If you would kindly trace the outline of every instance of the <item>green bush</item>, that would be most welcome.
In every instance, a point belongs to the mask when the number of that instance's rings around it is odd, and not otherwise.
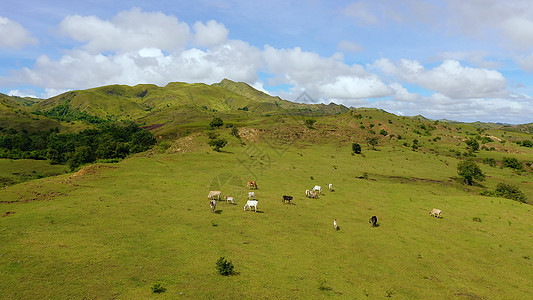
[[[211,125],[209,126],[213,128],[217,127],[220,127],[224,125],[224,123],[222,119],[217,117],[218,118],[215,118],[211,121],[209,125]]]
[[[523,168],[522,164],[515,158],[508,157],[504,157],[502,161],[502,163],[504,167],[508,167],[517,170],[522,170]]]
[[[214,139],[210,141],[209,140],[209,145],[212,146],[214,151],[220,152],[220,149],[226,146],[227,142],[225,139]]]
[[[482,161],[483,163],[488,165],[492,167],[495,167],[496,165],[496,160],[493,158],[484,158]]]
[[[362,153],[361,152],[361,148],[360,144],[356,143],[353,143],[352,145],[352,149],[353,153],[358,154]]]
[[[519,188],[515,186],[508,184],[503,183],[499,183],[496,188],[495,190],[495,194],[502,197],[522,202],[522,203],[526,203],[527,202],[527,198],[523,192],[519,190]]]
[[[316,120],[314,119],[306,119],[304,122],[308,129],[312,129],[314,128],[313,126],[316,122]]]
[[[216,263],[216,268],[220,274],[224,276],[228,276],[234,274],[234,266],[232,262],[225,259],[225,257],[220,257]]]
[[[159,282],[156,282],[152,284],[151,288],[153,293],[162,293],[166,291],[167,289],[161,285],[163,284]]]

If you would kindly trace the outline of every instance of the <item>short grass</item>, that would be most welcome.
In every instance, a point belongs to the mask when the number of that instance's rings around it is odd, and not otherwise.
[[[65,165],[51,165],[48,161],[23,159],[19,160],[5,159],[0,159],[0,187],[11,185],[34,179],[58,175],[68,171],[68,167]]]
[[[182,296],[195,299],[290,299],[317,299],[331,297],[350,299],[394,297],[408,299],[452,298],[456,297],[526,299],[532,295],[533,218],[532,206],[505,199],[478,196],[478,187],[467,187],[455,182],[457,160],[400,147],[380,147],[376,152],[363,147],[363,155],[351,156],[349,144],[289,144],[274,146],[262,143],[241,145],[233,140],[221,154],[202,147],[191,153],[136,155],[117,164],[98,164],[87,167],[76,173],[35,180],[0,190],[0,240],[0,291],[3,299],[71,298],[172,299]],[[218,203],[216,213],[210,213],[207,198],[208,191],[216,189],[236,198],[237,204]],[[247,191],[245,185],[247,180],[257,180],[258,213],[243,211]],[[227,278],[216,273],[215,264],[221,255],[234,262],[236,274]],[[482,166],[488,177],[485,185],[494,186],[506,170]],[[319,199],[304,198],[304,190],[320,184],[325,192]],[[512,183],[531,182],[531,173],[506,178]],[[153,294],[150,288],[153,282],[161,282],[167,291],[159,295]],[[431,208],[441,208],[443,219],[429,217]],[[380,226],[373,229],[367,221],[373,214],[378,217]],[[293,204],[282,204],[282,195],[294,195]],[[338,220],[340,231],[333,230],[333,218]],[[334,192],[327,191],[328,183],[334,183]],[[533,198],[529,189],[525,195]]]

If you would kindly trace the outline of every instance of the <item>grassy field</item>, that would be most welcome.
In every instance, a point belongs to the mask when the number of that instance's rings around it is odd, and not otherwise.
[[[528,299],[533,293],[532,277],[533,231],[532,206],[501,198],[479,196],[480,187],[466,187],[455,180],[458,159],[409,149],[399,141],[373,151],[364,146],[362,155],[351,156],[348,143],[315,144],[306,142],[273,146],[262,142],[241,145],[234,140],[220,154],[206,147],[206,138],[192,135],[177,142],[165,153],[148,153],[131,157],[118,164],[94,164],[74,173],[30,181],[0,190],[0,247],[0,293],[5,299],[80,298],[107,298],[136,299],[154,298],[247,299],[393,298]],[[502,179],[518,186],[532,200],[531,171],[518,176],[509,170],[480,165],[488,176],[483,185],[492,188]],[[236,205],[218,202],[216,213],[210,213],[207,198],[208,191],[217,189],[237,199]],[[246,180],[257,180],[258,213],[243,211],[247,191]],[[235,264],[236,275],[224,277],[216,273],[215,263],[222,255]],[[304,190],[320,184],[325,190],[318,200],[305,198]],[[149,289],[154,282],[160,282],[167,290],[158,296]],[[442,220],[428,216],[432,207],[443,210]],[[373,229],[367,221],[373,214],[378,217],[380,226]],[[293,204],[282,204],[282,195],[294,195]],[[340,231],[333,230],[333,218],[338,220]],[[334,192],[327,191],[328,183],[334,183]]]

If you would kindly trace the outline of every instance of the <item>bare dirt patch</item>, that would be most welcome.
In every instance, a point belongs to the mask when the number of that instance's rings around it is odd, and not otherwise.
[[[4,217],[6,217],[14,214],[17,212],[13,212],[9,211],[5,213],[1,216]]]

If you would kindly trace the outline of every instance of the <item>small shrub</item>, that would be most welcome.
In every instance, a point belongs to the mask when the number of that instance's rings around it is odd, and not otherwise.
[[[306,119],[304,122],[304,124],[308,127],[306,128],[311,129],[315,128],[313,126],[316,122],[316,120],[314,119]]]
[[[210,141],[209,140],[209,145],[213,147],[213,150],[217,152],[220,152],[220,149],[226,146],[227,142],[225,139],[214,139]]]
[[[234,272],[234,266],[231,261],[228,261],[224,258],[226,257],[220,257],[216,263],[216,268],[221,275],[226,276],[232,275]]]
[[[388,134],[388,133],[385,129],[381,129],[380,134],[384,136],[387,136]]]
[[[478,217],[473,217],[472,220],[476,222],[481,222],[481,219]]]
[[[493,158],[484,158],[482,161],[483,163],[488,165],[492,167],[495,167],[496,165],[496,160]]]
[[[222,119],[217,117],[218,118],[215,118],[211,121],[209,125],[211,125],[209,126],[213,128],[217,127],[220,127],[224,125],[224,123]]]
[[[502,161],[502,163],[504,167],[508,167],[517,170],[522,170],[523,168],[522,164],[515,158],[508,157],[504,157]]]
[[[214,140],[212,139],[217,139],[219,135],[216,132],[212,131],[208,131],[207,134],[208,138]]]
[[[163,284],[159,282],[156,282],[152,284],[151,288],[153,293],[162,293],[166,291],[167,289],[161,285]]]
[[[527,198],[523,192],[518,189],[518,187],[508,184],[503,183],[499,183],[496,188],[495,191],[495,195],[525,203],[527,202]]]
[[[352,146],[352,152],[356,154],[361,154],[361,148],[360,144],[356,143],[353,143]]]

